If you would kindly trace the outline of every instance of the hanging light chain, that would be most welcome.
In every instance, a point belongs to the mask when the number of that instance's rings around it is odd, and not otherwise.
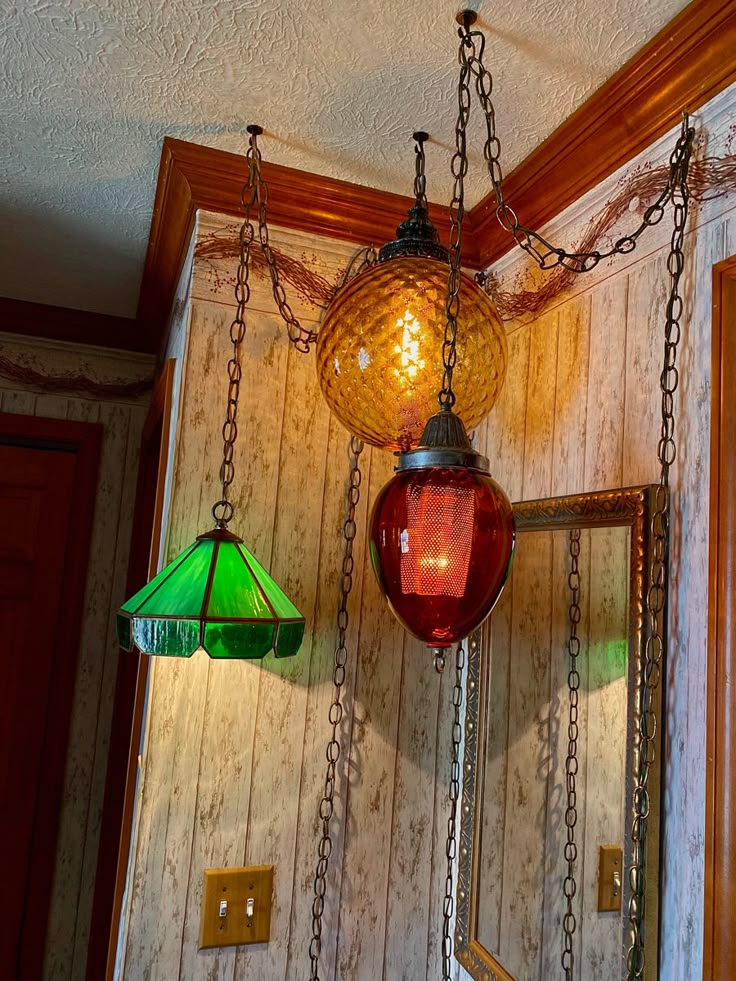
[[[638,725],[638,764],[633,799],[632,856],[629,877],[630,888],[629,917],[631,941],[627,954],[627,981],[638,981],[644,976],[645,960],[645,890],[646,832],[650,809],[649,774],[655,760],[657,727],[655,693],[660,683],[666,625],[664,621],[668,580],[668,546],[670,522],[669,485],[670,470],[676,458],[674,396],[678,383],[677,353],[681,335],[680,322],[684,308],[680,285],[684,267],[683,244],[688,215],[689,195],[687,180],[694,131],[685,115],[681,135],[670,161],[673,186],[674,222],[667,264],[670,288],[666,311],[663,367],[660,376],[661,404],[661,428],[657,451],[660,473],[650,530],[653,552],[646,603],[648,626],[640,694],[641,701]]]
[[[426,133],[420,131],[414,133],[413,137],[415,141],[415,169],[414,192],[416,203],[426,209],[428,208],[428,204],[426,195],[425,156],[424,144],[428,137]]]
[[[350,465],[343,538],[344,546],[340,598],[337,617],[337,638],[334,659],[333,682],[334,690],[328,716],[332,729],[326,752],[327,764],[324,791],[319,810],[322,832],[318,848],[318,859],[314,881],[314,896],[312,906],[312,936],[309,951],[311,965],[310,981],[319,981],[319,962],[322,946],[322,923],[328,866],[333,846],[330,824],[334,811],[334,799],[336,787],[336,770],[341,751],[339,736],[339,729],[343,716],[342,691],[345,680],[347,656],[346,637],[349,620],[348,603],[353,584],[354,561],[353,556],[353,546],[357,531],[356,511],[360,498],[362,475],[360,468],[360,457],[364,447],[363,441],[353,435],[350,441]]]
[[[258,230],[259,240],[268,268],[272,284],[273,295],[280,314],[286,324],[289,340],[300,353],[308,353],[317,338],[317,332],[302,327],[287,300],[285,291],[279,275],[277,263],[270,244],[267,220],[268,188],[262,177],[261,170],[262,157],[255,138],[262,132],[261,127],[248,127],[249,132],[256,130],[251,136],[251,146],[248,152],[252,159],[249,175],[249,184],[253,189],[258,208]]]
[[[581,529],[571,529],[569,540],[570,568],[568,583],[571,599],[568,611],[569,633],[567,648],[569,659],[568,686],[569,694],[568,749],[565,766],[567,802],[565,815],[566,837],[564,852],[567,870],[563,885],[566,908],[563,918],[563,942],[562,965],[566,981],[572,981],[574,969],[573,939],[577,924],[574,908],[574,899],[577,892],[576,867],[578,852],[576,839],[577,811],[578,738],[579,734],[578,714],[580,677],[577,665],[580,652],[580,641],[577,631],[581,620],[579,560]]]
[[[495,109],[492,101],[493,79],[484,62],[485,37],[481,31],[472,31],[467,27],[460,30],[459,56],[461,67],[461,86],[464,68],[475,78],[475,88],[486,121],[486,135],[484,155],[496,203],[496,217],[503,228],[512,235],[518,245],[545,271],[561,266],[578,273],[588,272],[597,266],[600,262],[613,256],[629,254],[635,249],[639,238],[646,228],[656,225],[663,219],[666,206],[675,192],[675,175],[682,162],[686,149],[681,136],[672,155],[669,178],[665,187],[654,203],[647,208],[639,225],[634,231],[617,239],[609,250],[585,252],[567,251],[552,244],[537,232],[521,225],[513,208],[506,202],[503,191],[503,174],[500,161],[501,145],[496,132]]]
[[[239,235],[239,261],[236,276],[235,290],[236,313],[230,327],[232,351],[227,367],[229,383],[227,396],[226,417],[222,430],[223,440],[223,459],[220,470],[221,498],[212,508],[212,513],[218,527],[226,527],[233,515],[233,506],[229,499],[229,489],[234,477],[234,448],[237,437],[237,416],[242,375],[241,350],[246,331],[246,311],[250,296],[250,250],[256,233],[251,217],[256,200],[256,188],[259,158],[256,141],[259,127],[248,126],[250,137],[246,160],[248,167],[248,179],[241,192],[241,202],[244,212],[244,218]]]
[[[438,397],[440,408],[451,410],[455,405],[456,397],[452,387],[454,369],[457,361],[457,333],[460,304],[462,241],[462,226],[465,212],[464,203],[464,182],[468,168],[466,132],[471,109],[470,68],[464,58],[464,42],[461,41],[461,66],[458,90],[458,114],[456,126],[456,149],[451,162],[451,170],[454,181],[450,213],[451,218],[448,285],[445,333],[442,347],[443,375],[442,384]]]
[[[447,866],[443,907],[442,944],[442,981],[450,981],[453,948],[451,932],[455,906],[454,895],[454,870],[457,854],[457,811],[460,792],[460,752],[462,739],[461,712],[463,701],[463,678],[466,661],[464,644],[461,640],[456,649],[455,680],[453,690],[453,702],[454,712],[452,728],[452,754],[449,793],[450,810],[448,820],[446,847]]]

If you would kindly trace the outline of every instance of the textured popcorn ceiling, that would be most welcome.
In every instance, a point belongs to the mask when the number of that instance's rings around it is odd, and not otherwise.
[[[0,31],[0,233],[2,240],[0,295],[122,315],[134,315],[149,228],[162,138],[167,135],[233,151],[243,150],[243,126],[251,120],[264,125],[263,156],[272,161],[398,192],[409,192],[413,159],[409,139],[412,129],[427,128],[436,142],[428,148],[429,197],[447,201],[449,148],[453,138],[456,71],[455,3],[444,0],[220,0],[96,0],[92,2],[13,0],[4,6]],[[497,115],[506,172],[527,155],[594,90],[686,5],[684,0],[526,0],[485,0],[478,9],[488,36],[487,61],[495,74]],[[488,191],[480,168],[480,130],[475,126],[469,194],[471,204]]]

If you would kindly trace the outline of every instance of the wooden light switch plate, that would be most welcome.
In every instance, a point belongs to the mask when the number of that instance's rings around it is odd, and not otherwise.
[[[597,908],[599,912],[620,911],[622,907],[623,877],[623,849],[617,845],[601,845],[599,852],[598,891],[598,904]]]
[[[266,943],[270,940],[270,928],[273,880],[273,866],[256,866],[258,867],[205,870],[199,949],[245,944]],[[252,915],[249,915],[249,900],[252,907]]]

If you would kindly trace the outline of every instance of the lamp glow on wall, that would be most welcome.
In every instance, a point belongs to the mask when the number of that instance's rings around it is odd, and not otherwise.
[[[249,294],[248,284],[250,248],[254,235],[250,212],[256,201],[257,136],[262,130],[257,126],[249,126],[250,142],[248,153],[250,197],[244,198],[245,217],[241,234],[240,262],[236,282],[237,313],[230,330],[232,354],[228,364],[228,387],[226,417],[223,429],[223,459],[220,471],[222,495],[212,510],[216,528],[197,537],[193,543],[121,607],[117,615],[118,642],[126,651],[136,646],[142,653],[188,657],[201,647],[213,658],[260,659],[272,649],[277,657],[295,656],[303,639],[305,624],[303,616],[238,537],[227,528],[235,512],[228,496],[234,473],[234,448],[237,437],[237,416],[242,373],[241,350],[246,328],[245,312]]]

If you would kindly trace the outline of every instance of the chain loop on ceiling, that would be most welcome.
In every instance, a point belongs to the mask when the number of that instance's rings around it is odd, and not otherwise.
[[[263,131],[257,126],[249,126],[250,140],[247,158],[249,164],[248,173],[248,180],[242,191],[241,200],[257,205],[258,213],[258,238],[270,274],[273,296],[280,314],[287,328],[289,341],[301,353],[308,353],[318,337],[316,332],[303,327],[294,314],[286,296],[285,290],[281,281],[275,257],[270,244],[267,220],[268,194],[268,187],[262,177],[261,170],[262,157],[257,142],[257,136]]]
[[[459,89],[464,87],[465,73],[469,73],[475,81],[475,90],[485,119],[486,135],[484,147],[484,156],[496,202],[496,216],[500,224],[515,240],[518,246],[530,256],[542,270],[550,270],[560,265],[577,273],[589,272],[602,261],[615,255],[627,255],[635,249],[639,238],[646,228],[659,224],[663,217],[667,205],[675,193],[674,173],[681,164],[684,151],[682,137],[678,141],[671,163],[670,174],[667,184],[655,202],[647,208],[638,227],[630,233],[618,238],[609,249],[586,252],[569,251],[554,245],[537,232],[521,224],[514,210],[506,201],[503,190],[503,173],[500,160],[501,144],[496,130],[495,109],[492,99],[493,78],[483,61],[486,41],[482,31],[460,28],[459,58],[461,69]]]

